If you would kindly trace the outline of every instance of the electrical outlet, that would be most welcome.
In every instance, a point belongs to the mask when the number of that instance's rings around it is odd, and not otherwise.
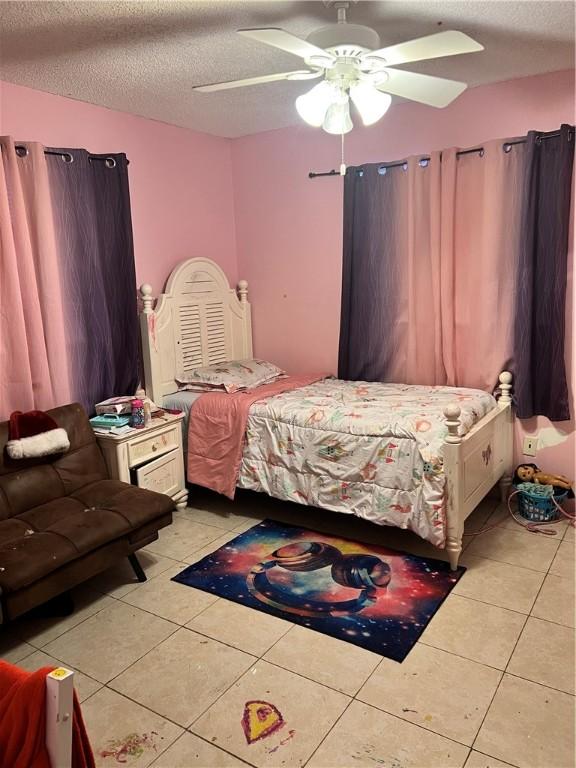
[[[538,440],[536,435],[532,436],[525,436],[523,439],[523,454],[527,456],[536,456]]]

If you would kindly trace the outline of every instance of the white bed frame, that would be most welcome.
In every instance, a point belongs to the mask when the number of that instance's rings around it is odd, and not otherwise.
[[[251,309],[248,300],[248,283],[240,280],[236,291],[231,288],[225,275],[218,265],[208,259],[196,258],[185,261],[175,268],[167,282],[165,291],[154,304],[151,285],[143,284],[140,289],[143,308],[140,317],[146,394],[160,406],[164,396],[177,391],[176,374],[199,366],[252,357]],[[500,395],[497,407],[480,420],[464,437],[458,436],[460,409],[456,403],[446,408],[444,413],[448,430],[444,448],[444,468],[447,484],[447,535],[446,548],[452,569],[456,568],[462,548],[462,539],[465,520],[487,493],[499,482],[502,498],[507,498],[512,481],[513,451],[513,422],[510,372],[501,372],[500,377]]]

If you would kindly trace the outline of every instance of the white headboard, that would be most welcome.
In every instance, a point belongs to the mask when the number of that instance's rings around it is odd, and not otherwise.
[[[225,275],[219,266],[209,259],[193,258],[183,262],[174,269],[166,284],[165,292],[160,295],[155,306],[151,286],[145,283],[140,289],[143,307],[140,317],[140,322],[146,393],[157,405],[162,405],[163,396],[177,391],[176,375],[197,367],[236,359],[251,358],[252,352],[251,309],[247,299],[248,285],[245,281],[239,281],[237,291],[231,288]]]

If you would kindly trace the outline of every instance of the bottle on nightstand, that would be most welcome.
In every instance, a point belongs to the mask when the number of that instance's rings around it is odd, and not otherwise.
[[[145,426],[145,415],[144,404],[142,400],[138,399],[134,399],[131,403],[131,413],[130,426],[136,429],[143,429]]]

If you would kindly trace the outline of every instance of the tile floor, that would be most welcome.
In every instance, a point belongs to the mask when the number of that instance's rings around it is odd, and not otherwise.
[[[488,534],[467,537],[462,562],[468,569],[403,664],[287,622],[170,581],[170,577],[266,516],[424,555],[442,555],[412,534],[391,529],[380,529],[357,520],[242,493],[235,503],[198,491],[187,509],[139,555],[149,581],[137,583],[127,561],[75,590],[77,609],[69,618],[19,621],[0,635],[0,656],[30,670],[49,664],[63,664],[77,670],[76,685],[99,766],[153,766],[157,768],[225,768],[245,765],[323,768],[574,768],[574,529],[559,524],[557,538],[532,535],[509,523],[495,500],[485,500],[466,523],[470,533],[487,523],[503,522]],[[248,746],[240,722],[246,701],[262,699],[271,702],[281,712],[286,724],[274,734]]]

